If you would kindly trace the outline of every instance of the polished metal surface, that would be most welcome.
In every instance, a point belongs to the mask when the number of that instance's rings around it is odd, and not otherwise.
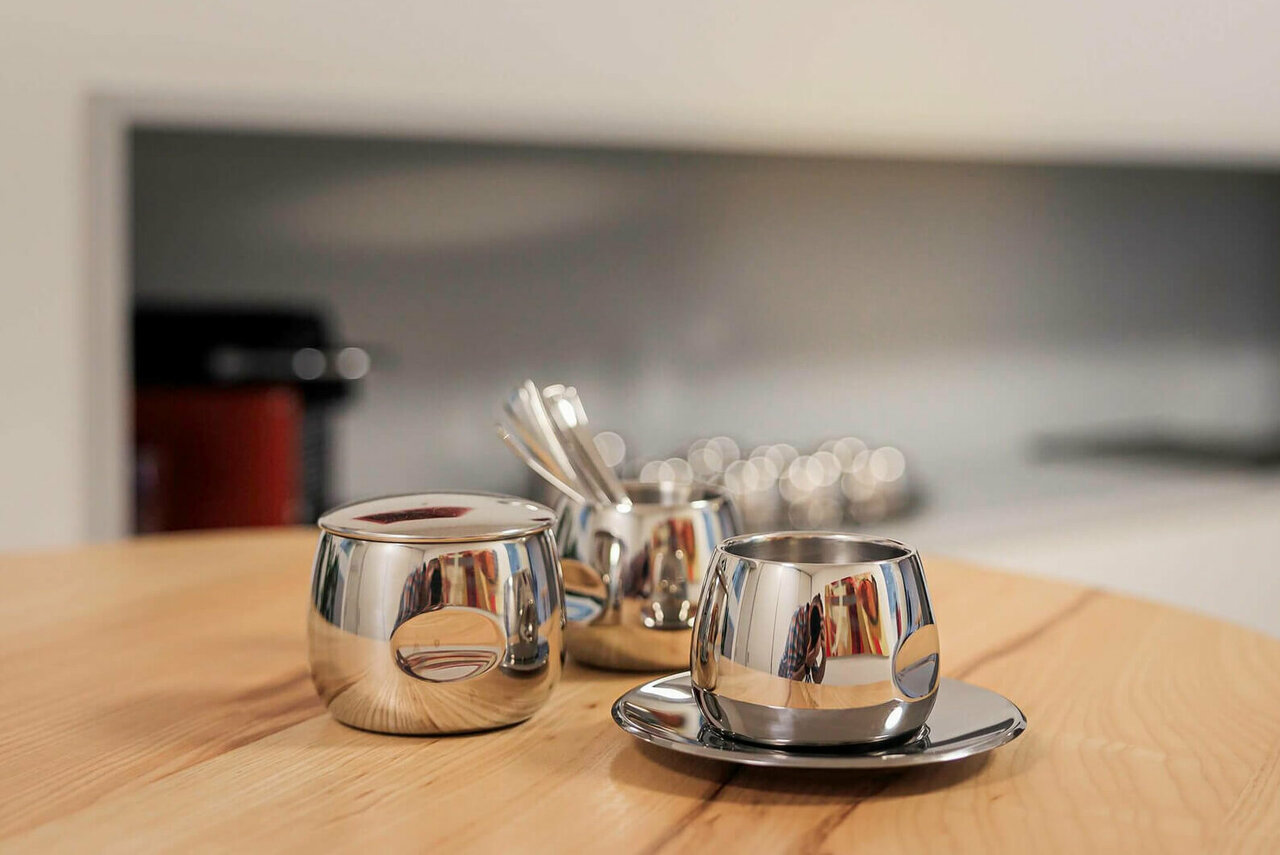
[[[580,396],[575,388],[556,385],[544,388],[543,393],[554,424],[565,447],[569,450],[579,474],[596,488],[597,499],[613,505],[625,505],[631,502],[625,488],[611,467],[605,463],[596,446]]]
[[[521,405],[515,411],[523,415],[524,424],[559,468],[565,480],[573,484],[581,494],[596,501],[609,501],[608,496],[604,493],[580,471],[580,466],[569,453],[549,411],[541,389],[531,380],[525,380],[522,386],[513,392],[513,399]]]
[[[497,424],[495,428],[498,436],[526,466],[562,495],[579,504],[586,504],[590,502],[580,491],[562,478],[563,473],[557,474],[545,464],[535,450],[529,447],[525,441],[502,424]]]
[[[321,516],[318,522],[320,528],[338,535],[357,539],[404,543],[456,542],[482,540],[531,534],[550,529],[556,518],[555,513],[544,505],[525,499],[499,494],[472,492],[437,492],[388,496],[359,501],[331,509]]]
[[[499,437],[531,470],[568,499],[578,504],[601,503],[606,504],[625,503],[625,494],[620,495],[609,486],[618,482],[611,469],[603,464],[591,438],[579,436],[576,427],[578,414],[570,402],[568,409],[573,410],[571,426],[565,414],[559,413],[559,398],[566,389],[562,386],[553,386],[541,391],[531,379],[512,391],[502,405],[502,418],[496,426]]]
[[[578,661],[598,667],[628,670],[672,670],[688,666],[693,621],[710,558],[718,542],[741,530],[736,509],[722,490],[704,485],[674,484],[643,484],[628,481],[624,486],[632,501],[628,505],[567,504],[562,510],[556,538],[561,545],[569,623],[565,632],[569,653]]]
[[[544,403],[561,448],[565,451],[578,483],[583,488],[585,496],[593,502],[611,504],[615,502],[605,487],[601,478],[594,470],[593,465],[586,452],[586,445],[566,421],[558,400],[555,396],[555,387],[549,387],[544,393]],[[586,437],[586,443],[591,443],[590,437]]]
[[[981,754],[1010,742],[1027,729],[1026,718],[1016,705],[997,693],[956,680],[941,679],[936,702],[926,721],[911,736],[886,744],[832,748],[799,747],[783,749],[732,739],[707,722],[695,699],[688,671],[650,681],[629,691],[614,703],[611,714],[621,728],[644,741],[678,752],[746,765],[824,769],[885,769],[925,765],[956,760]]]
[[[715,553],[694,625],[691,665],[694,693],[709,723],[734,737],[776,746],[835,746],[893,741],[922,726],[934,703],[939,675],[939,644],[921,563],[913,549],[895,541],[834,532],[788,532],[737,537],[722,542]]]
[[[433,734],[483,730],[528,719],[545,701],[563,669],[564,605],[550,509],[525,500],[488,494],[444,493],[390,497],[347,506],[326,514],[314,566],[308,627],[312,678],[333,717],[355,727],[387,733]],[[345,536],[334,529],[351,530],[383,536]]]

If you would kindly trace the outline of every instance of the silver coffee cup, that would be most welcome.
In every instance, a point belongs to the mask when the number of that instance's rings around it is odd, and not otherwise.
[[[322,532],[314,567],[308,628],[312,676],[316,689],[335,719],[362,729],[399,734],[438,734],[489,729],[525,720],[541,706],[560,677],[563,663],[563,595],[553,534],[554,512],[541,505],[511,496],[452,492],[386,497],[329,510],[319,521]]]
[[[566,642],[573,659],[597,667],[625,670],[678,670],[688,663],[691,631],[707,567],[716,545],[724,538],[737,534],[742,527],[735,507],[725,491],[709,485],[629,482],[625,486],[632,502],[626,505],[568,504],[562,509],[557,541],[562,545],[561,562],[564,574],[568,615]]]
[[[694,694],[709,723],[733,737],[774,746],[841,746],[880,743],[912,734],[924,724],[935,702],[939,673],[939,640],[920,560],[914,549],[895,541],[834,532],[786,532],[729,538],[717,548],[695,622],[690,664]]]

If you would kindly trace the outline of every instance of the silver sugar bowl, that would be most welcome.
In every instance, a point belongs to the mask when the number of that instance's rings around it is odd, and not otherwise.
[[[887,742],[917,732],[934,706],[939,677],[939,642],[921,562],[914,549],[895,541],[834,532],[785,532],[732,538],[719,545],[696,619],[691,654],[691,680],[699,706],[710,724],[733,737],[774,746],[841,746]]]
[[[483,730],[523,721],[541,706],[560,677],[563,664],[563,591],[553,534],[554,512],[542,505],[514,497],[481,493],[443,492],[386,497],[343,506],[327,512],[318,522],[322,532],[314,567],[308,628],[312,677],[319,694],[336,720],[363,729],[396,734],[436,734]]]
[[[627,482],[624,486],[632,502],[623,505],[567,503],[562,509],[556,540],[562,545],[561,562],[564,574],[568,615],[565,641],[574,660],[596,667],[624,670],[681,670],[688,664],[692,627],[707,566],[718,542],[741,531],[740,519],[731,500],[723,489],[701,484]]]

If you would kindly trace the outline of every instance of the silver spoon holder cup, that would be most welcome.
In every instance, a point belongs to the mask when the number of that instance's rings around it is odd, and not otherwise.
[[[691,633],[706,570],[718,542],[741,531],[739,515],[725,492],[712,486],[628,482],[625,486],[632,502],[628,505],[566,503],[562,508],[557,533],[566,592],[566,646],[574,660],[599,668],[644,671],[684,669],[689,661]]]

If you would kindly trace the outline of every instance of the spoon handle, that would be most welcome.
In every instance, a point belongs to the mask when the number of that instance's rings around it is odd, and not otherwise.
[[[573,501],[581,505],[591,504],[580,492],[571,487],[545,467],[524,444],[521,440],[514,436],[500,424],[495,426],[498,435],[520,460],[533,471],[554,488]]]

